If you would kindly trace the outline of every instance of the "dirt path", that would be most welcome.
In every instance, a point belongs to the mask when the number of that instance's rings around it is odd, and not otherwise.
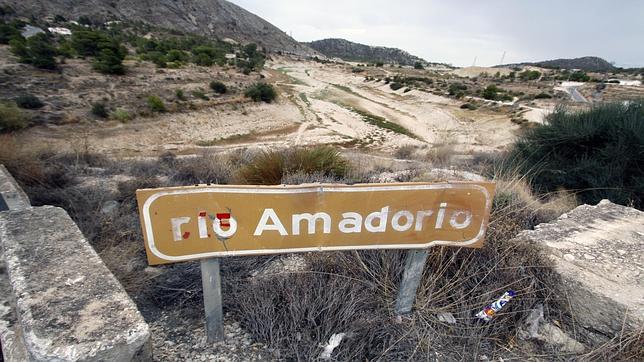
[[[272,104],[260,104],[249,102],[240,96],[218,104],[207,104],[201,108],[174,113],[157,114],[147,118],[140,118],[128,123],[82,120],[78,123],[55,126],[39,126],[22,133],[19,137],[25,143],[51,146],[58,149],[76,150],[86,148],[106,154],[129,156],[148,156],[170,151],[186,155],[204,147],[213,149],[285,147],[321,144],[334,144],[349,148],[360,148],[389,156],[400,147],[408,144],[423,147],[449,144],[460,154],[495,150],[508,144],[514,137],[515,126],[504,115],[460,110],[460,102],[416,90],[395,92],[382,82],[365,82],[362,76],[350,73],[350,69],[339,65],[283,60],[270,62],[263,72],[267,82],[275,84],[280,94],[278,101]]]

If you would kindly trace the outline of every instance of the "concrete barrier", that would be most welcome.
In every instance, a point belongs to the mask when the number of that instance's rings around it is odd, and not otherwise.
[[[63,209],[50,206],[32,207],[18,186],[2,168],[0,172],[0,191],[10,210],[0,212],[0,260],[4,262],[5,274],[0,264],[0,338],[4,360],[9,361],[115,361],[150,360],[152,356],[149,329],[133,302],[84,237],[74,222]],[[13,196],[7,196],[10,184],[14,186]]]
[[[553,261],[557,272],[561,275],[563,283],[557,294],[566,297],[578,326],[578,332],[599,343],[628,331],[638,331],[644,328],[644,291],[641,267],[644,260],[642,252],[644,248],[644,212],[604,200],[595,206],[582,205],[553,222],[539,225],[533,230],[522,232],[517,238],[543,245]]]

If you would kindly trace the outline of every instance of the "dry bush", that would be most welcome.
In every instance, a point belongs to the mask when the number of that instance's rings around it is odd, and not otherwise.
[[[394,156],[399,159],[411,159],[414,155],[416,151],[417,147],[413,145],[404,145],[400,147],[395,151]]]
[[[285,175],[292,174],[299,172],[306,174],[320,174],[332,178],[343,178],[350,169],[348,161],[335,148],[327,146],[320,146],[311,148],[301,148],[293,150],[267,151],[257,155],[247,164],[241,167],[236,176],[236,181],[243,184],[270,185],[274,185],[281,184]]]
[[[443,143],[434,145],[426,154],[425,161],[430,163],[436,167],[449,167],[451,163],[455,150],[452,144]]]
[[[405,260],[405,251],[377,251],[314,253],[305,255],[309,269],[302,272],[288,273],[276,278],[241,279],[234,284],[227,305],[242,322],[244,327],[259,340],[279,349],[285,359],[311,360],[319,356],[321,348],[334,333],[348,333],[347,337],[333,353],[336,360],[423,359],[445,356],[449,358],[472,360],[483,354],[508,356],[516,352],[503,350],[510,347],[516,335],[517,326],[535,304],[544,303],[559,321],[562,304],[551,292],[558,281],[557,276],[535,245],[510,240],[521,230],[532,227],[541,217],[534,215],[537,211],[520,204],[509,205],[498,203],[493,214],[486,245],[480,250],[440,247],[431,249],[414,311],[399,324],[394,323],[393,307]],[[473,315],[510,288],[519,294],[492,323],[485,323],[477,320]],[[450,312],[458,320],[454,326],[438,320],[438,312]]]

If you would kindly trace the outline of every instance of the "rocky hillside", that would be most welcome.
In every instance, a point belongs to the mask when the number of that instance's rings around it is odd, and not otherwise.
[[[559,59],[528,63],[523,63],[507,65],[503,66],[516,66],[529,65],[547,68],[566,69],[579,69],[592,72],[607,72],[614,71],[616,68],[606,60],[599,57],[589,56],[570,59]]]
[[[222,39],[229,38],[242,43],[254,42],[270,51],[282,51],[305,55],[310,55],[316,53],[309,48],[297,42],[272,24],[234,4],[224,0],[113,0],[109,1],[99,0],[2,0],[1,2],[12,7],[18,15],[42,19],[59,15],[71,20],[78,20],[81,16],[89,18],[93,22],[100,23],[113,20],[139,21],[156,26],[185,32],[217,37]]]
[[[376,62],[380,61],[386,63],[392,63],[404,65],[414,65],[416,62],[427,63],[424,59],[420,58],[400,49],[383,47],[376,47],[352,42],[342,39],[324,39],[305,44],[330,58],[340,58],[347,61],[368,62]]]

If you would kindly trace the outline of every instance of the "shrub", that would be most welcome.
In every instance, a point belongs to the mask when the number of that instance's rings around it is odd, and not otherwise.
[[[245,97],[251,98],[254,102],[259,102],[264,101],[262,102],[270,103],[277,98],[277,94],[273,86],[269,84],[263,83],[257,83],[246,89],[245,94],[244,92]]]
[[[416,147],[413,145],[403,145],[396,150],[394,156],[399,159],[411,159],[414,154],[416,151]]]
[[[280,184],[284,176],[290,174],[302,173],[307,175],[316,174],[323,176],[338,178],[344,177],[347,173],[349,169],[349,165],[345,158],[334,148],[326,146],[321,146],[312,148],[303,148],[294,150],[274,151],[269,151],[263,152],[254,157],[251,162],[241,168],[237,174],[238,181],[245,184],[272,185]]]
[[[108,74],[121,75],[125,74],[125,68],[122,62],[125,55],[117,50],[105,48],[100,51],[99,55],[95,59],[93,63],[93,68],[97,71],[104,74]]]
[[[394,82],[389,85],[392,90],[396,91],[404,87],[404,85],[400,83],[396,82]]]
[[[526,70],[526,71],[519,73],[519,78],[524,81],[529,81],[539,79],[540,75],[542,74],[538,71],[534,70]]]
[[[465,103],[460,106],[461,109],[474,110],[478,109],[477,108],[477,106],[471,103]]]
[[[414,67],[414,69],[420,70],[424,69],[424,67],[422,63],[420,62],[415,62]]]
[[[590,78],[585,72],[581,71],[576,71],[569,76],[569,80],[572,81],[583,82],[587,82],[591,79]]]
[[[126,122],[132,119],[134,117],[128,111],[124,109],[119,108],[110,114],[110,118],[117,120],[121,122]]]
[[[458,94],[460,94],[464,95],[464,93],[467,89],[467,86],[460,83],[451,83],[448,88],[449,95],[454,96]]]
[[[549,99],[553,97],[550,94],[543,92],[538,94],[533,98],[538,99]]]
[[[597,105],[590,110],[575,112],[559,108],[546,119],[546,123],[530,129],[515,143],[509,156],[506,168],[519,170],[530,177],[536,190],[540,192],[553,192],[563,188],[576,192],[584,203],[595,203],[605,198],[620,204],[632,204],[639,208],[643,208],[644,192],[644,117],[644,105],[641,101],[625,105],[620,103]]]
[[[223,83],[219,81],[214,81],[210,82],[210,87],[215,93],[219,94],[223,94],[227,93],[227,86]]]
[[[6,23],[2,22],[1,24],[0,22],[0,44],[8,44],[11,39],[18,37],[21,37],[20,32],[16,27]]]
[[[184,90],[178,89],[175,92],[176,98],[180,100],[181,101],[186,101],[186,98],[183,91]]]
[[[0,132],[9,132],[25,128],[28,126],[29,119],[13,102],[9,103],[0,102]]]
[[[199,90],[194,90],[190,93],[196,98],[198,98],[204,100],[209,100],[209,97],[205,95],[205,94],[202,90],[198,89]]]
[[[39,98],[31,94],[26,94],[20,96],[15,99],[15,101],[18,107],[26,109],[35,109],[42,108],[44,105],[40,100]]]
[[[92,104],[91,113],[94,115],[101,118],[107,118],[109,114],[107,108],[105,104],[100,102],[99,102]]]
[[[153,95],[147,98],[147,101],[148,105],[152,111],[157,112],[166,112],[167,110],[165,105],[162,99],[157,96]]]

